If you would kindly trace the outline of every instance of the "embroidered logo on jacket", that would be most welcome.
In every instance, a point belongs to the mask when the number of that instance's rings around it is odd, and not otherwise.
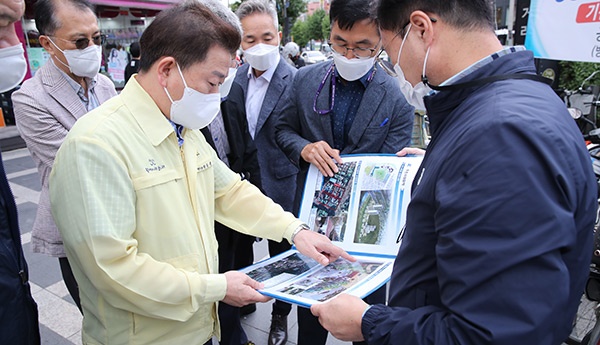
[[[146,167],[145,170],[148,173],[161,171],[161,170],[165,169],[165,165],[160,163],[156,163],[155,159],[148,159],[149,165],[149,167]]]

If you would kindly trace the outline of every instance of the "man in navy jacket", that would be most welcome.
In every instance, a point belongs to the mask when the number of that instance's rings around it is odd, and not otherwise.
[[[28,280],[28,270],[22,248],[17,216],[17,209],[4,169],[0,155],[0,344],[23,345],[31,345],[40,344],[37,307],[32,297]],[[15,32],[14,22],[20,20],[25,8],[25,1],[0,0],[0,77],[0,92],[4,92],[18,86],[27,70],[22,45]]]
[[[336,337],[346,340],[364,339],[370,344],[560,344],[569,334],[588,273],[591,252],[597,189],[588,154],[581,136],[562,102],[536,74],[532,54],[521,48],[503,48],[494,35],[494,13],[488,0],[380,0],[377,9],[384,47],[403,71],[411,87],[422,81],[436,91],[424,98],[429,118],[432,138],[413,186],[412,200],[408,208],[406,231],[392,274],[389,305],[368,305],[346,294],[311,310]]]

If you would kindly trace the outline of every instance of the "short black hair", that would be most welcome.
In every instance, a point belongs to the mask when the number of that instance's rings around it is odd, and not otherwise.
[[[495,26],[495,16],[493,8],[493,2],[490,0],[378,0],[373,7],[381,29],[400,33],[409,22],[409,18],[411,13],[418,10],[437,16],[453,27],[466,30],[479,29],[489,29],[493,30]]]
[[[140,45],[138,41],[132,42],[129,48],[130,54],[131,54],[133,58],[139,58],[140,56]]]
[[[69,4],[83,11],[88,10],[95,14],[95,8],[89,1],[85,0],[39,0],[34,4],[35,10],[35,20],[37,29],[40,35],[52,35],[62,26],[60,24],[55,16],[57,2]]]
[[[369,0],[332,0],[330,4],[330,24],[332,27],[335,21],[341,30],[351,30],[354,24],[365,19],[370,19],[375,21],[375,16],[372,14]]]
[[[187,2],[162,11],[147,28],[140,39],[140,47],[142,52],[140,60],[140,71],[144,72],[149,70],[153,64],[161,58],[169,56],[174,58],[182,70],[196,63],[204,61],[210,48],[214,46],[220,46],[233,55],[240,46],[241,40],[239,32],[228,23],[216,15],[205,6],[197,2]]]

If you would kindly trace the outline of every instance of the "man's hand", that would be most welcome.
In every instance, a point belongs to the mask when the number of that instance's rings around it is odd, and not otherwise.
[[[237,271],[229,271],[224,274],[227,281],[227,289],[225,297],[222,301],[232,306],[239,307],[252,303],[261,302],[266,302],[270,300],[270,298],[259,293],[256,290],[263,288],[263,284],[252,279],[245,274]]]
[[[396,155],[401,157],[404,156],[411,154],[416,155],[424,155],[426,151],[422,149],[413,147],[406,147],[397,152]]]
[[[336,163],[342,164],[342,160],[339,154],[339,150],[331,148],[327,142],[323,141],[319,141],[306,145],[301,152],[301,157],[307,162],[316,166],[322,174],[322,175],[331,177],[339,171]]]
[[[299,252],[315,260],[321,264],[326,265],[335,261],[341,256],[346,259],[353,262],[357,260],[356,259],[340,248],[336,246],[325,236],[309,230],[301,230],[294,238],[294,244]]]
[[[321,325],[337,338],[344,341],[364,341],[361,328],[362,320],[362,315],[369,305],[357,297],[346,294],[341,294],[325,303],[319,304],[315,304],[311,307],[311,311],[314,316],[318,317]]]
[[[21,19],[24,13],[25,7],[25,0],[0,0],[0,28],[3,28]]]

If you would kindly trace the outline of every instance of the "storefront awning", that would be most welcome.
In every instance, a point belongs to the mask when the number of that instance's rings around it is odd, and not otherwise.
[[[136,8],[162,10],[170,7],[177,3],[181,2],[181,0],[162,0],[158,1],[150,0],[141,1],[131,0],[90,0],[91,3],[98,5],[113,6],[117,7]]]

